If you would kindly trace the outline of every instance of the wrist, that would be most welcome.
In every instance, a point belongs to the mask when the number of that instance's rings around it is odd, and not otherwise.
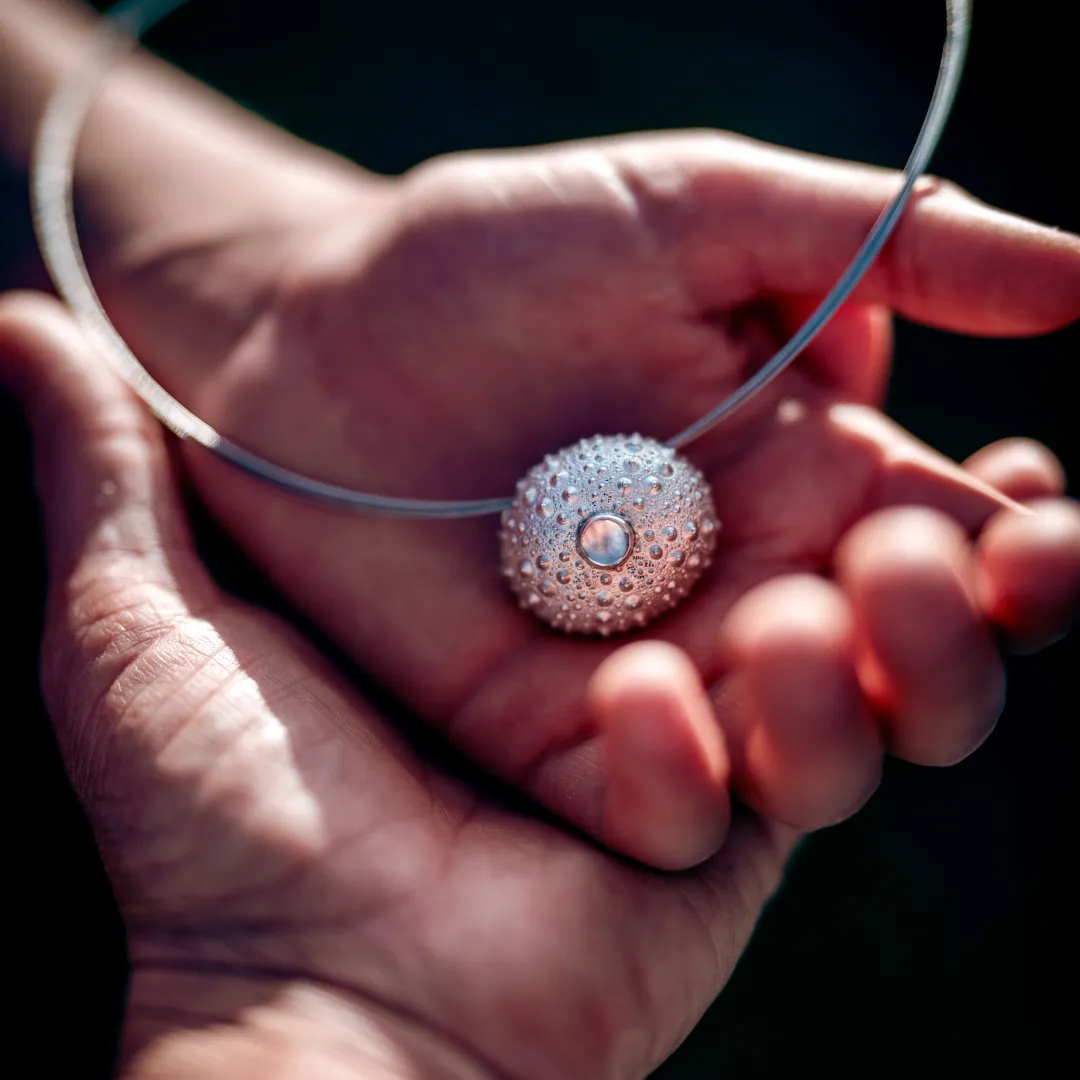
[[[131,978],[117,1080],[309,1080],[491,1080],[491,1075],[462,1048],[397,1008],[306,979],[247,974],[136,970]]]
[[[391,182],[290,135],[147,52],[139,50],[108,72],[79,140],[75,179],[82,241],[94,275],[139,271],[192,248],[205,252],[235,238],[306,225],[311,218],[352,209],[357,202],[382,201]],[[25,183],[40,123],[49,100],[66,74],[85,60],[100,18],[77,0],[5,0],[0,13],[0,169]]]

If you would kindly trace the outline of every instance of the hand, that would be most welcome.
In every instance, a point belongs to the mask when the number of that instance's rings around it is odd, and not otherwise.
[[[612,857],[584,839],[482,796],[409,751],[386,720],[289,627],[220,593],[194,552],[160,429],[82,340],[58,304],[44,298],[10,296],[0,303],[0,376],[14,384],[31,419],[38,488],[43,505],[50,588],[42,667],[43,688],[72,781],[89,816],[125,921],[132,969],[121,1057],[125,1080],[171,1077],[284,1078],[628,1078],[643,1076],[679,1043],[729,975],[792,844],[792,831],[748,817],[733,828],[722,854],[692,873],[662,876]]]
[[[883,749],[913,761],[943,765],[963,758],[987,735],[1000,709],[1003,680],[994,637],[1038,646],[1066,627],[1080,588],[1080,523],[1074,506],[1054,501],[1027,515],[1010,499],[1060,495],[1061,471],[1040,451],[995,447],[963,470],[921,445],[878,413],[890,357],[890,311],[959,332],[1020,335],[1048,331],[1080,315],[1080,240],[993,211],[947,185],[928,181],[866,285],[805,358],[751,406],[689,450],[711,478],[723,526],[715,567],[688,604],[641,637],[675,648],[558,639],[515,608],[498,575],[493,522],[415,523],[348,517],[278,494],[193,451],[185,457],[202,498],[275,583],[380,681],[485,766],[616,849],[663,868],[692,865],[722,845],[732,793],[763,814],[808,830],[854,811],[875,788]],[[516,153],[453,155],[391,182],[262,142],[258,167],[184,157],[201,201],[97,258],[104,299],[136,351],[177,396],[233,438],[270,458],[327,480],[391,494],[449,498],[501,494],[542,454],[594,431],[636,430],[665,437],[703,413],[765,359],[839,274],[898,181],[892,173],[789,153],[725,135],[642,136]]]

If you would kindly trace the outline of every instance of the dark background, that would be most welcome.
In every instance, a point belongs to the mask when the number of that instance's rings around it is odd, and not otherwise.
[[[314,0],[291,6],[251,0],[203,1],[183,10],[150,38],[160,51],[269,116],[378,170],[399,171],[441,150],[529,144],[639,129],[699,126],[726,128],[806,150],[891,165],[905,160],[930,95],[943,33],[942,0],[760,0],[756,3],[384,3]],[[890,762],[882,790],[856,819],[814,837],[798,858],[732,982],[681,1050],[656,1074],[664,1080],[805,1076],[897,1078],[913,1076],[1049,1077],[1073,1071],[1065,993],[1071,971],[1072,764],[1065,742],[1078,713],[1075,677],[1080,651],[1075,637],[1037,657],[1012,660],[1010,702],[994,738],[963,765],[942,772]],[[85,825],[64,780],[37,694],[35,668],[42,590],[41,559],[25,437],[16,409],[0,398],[0,461],[6,474],[7,638],[1,655],[12,809],[7,812],[8,980],[20,1003],[8,1019],[15,1043],[36,1028],[34,1075],[104,1076],[125,980],[122,935]],[[1077,135],[1076,39],[1055,18],[1073,5],[1063,2],[1033,19],[1034,6],[980,0],[967,76],[934,168],[990,202],[1073,231],[1080,230],[1080,193],[1072,163]],[[1022,433],[1045,441],[1080,475],[1074,384],[1080,341],[1078,327],[1033,342],[967,339],[901,324],[889,411],[915,433],[956,458],[999,436]],[[30,244],[22,177],[0,176],[0,286],[21,281]]]

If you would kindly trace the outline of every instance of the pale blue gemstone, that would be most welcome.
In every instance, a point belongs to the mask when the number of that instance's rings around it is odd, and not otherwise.
[[[594,566],[604,568],[617,566],[627,558],[633,546],[633,529],[625,519],[613,514],[596,514],[586,519],[579,530],[577,545],[582,556]]]

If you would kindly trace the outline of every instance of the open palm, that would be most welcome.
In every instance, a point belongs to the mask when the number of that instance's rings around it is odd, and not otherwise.
[[[49,559],[50,598],[42,665],[44,691],[70,774],[91,821],[124,918],[132,971],[122,1054],[129,1075],[276,1076],[627,1078],[643,1075],[669,1055],[727,979],[780,872],[794,834],[749,818],[736,826],[723,854],[693,873],[664,876],[613,857],[583,838],[482,795],[408,750],[388,722],[288,626],[220,594],[192,548],[161,433],[119,381],[94,357],[57,304],[41,298],[12,298],[0,304],[0,359],[31,413]]]
[[[347,516],[279,494],[194,451],[187,459],[204,501],[277,584],[382,683],[486,766],[617,849],[662,866],[691,865],[722,842],[731,790],[759,810],[804,828],[839,819],[874,790],[883,745],[917,762],[954,762],[982,739],[1000,710],[1002,671],[990,638],[993,625],[1035,639],[1058,632],[1075,593],[1075,520],[1060,506],[1025,524],[1009,514],[973,549],[967,540],[1010,502],[1006,467],[996,458],[962,471],[897,429],[878,412],[890,360],[890,310],[960,332],[1041,333],[1080,315],[1080,246],[1075,239],[990,210],[949,186],[928,180],[869,280],[805,358],[754,403],[689,449],[712,483],[722,527],[716,563],[688,604],[641,636],[674,646],[652,650],[556,637],[514,606],[498,573],[494,521],[418,522]],[[176,395],[234,439],[274,460],[326,480],[388,494],[445,499],[502,494],[543,454],[594,432],[638,431],[663,439],[698,417],[760,365],[837,276],[897,184],[894,173],[799,155],[711,132],[584,142],[533,151],[448,156],[388,182],[290,145],[203,163],[201,203],[101,282],[108,307],[140,356]],[[1059,493],[1060,477],[1020,464],[1020,497]],[[203,216],[228,239],[206,243]],[[1057,574],[1056,594],[1032,582]]]

